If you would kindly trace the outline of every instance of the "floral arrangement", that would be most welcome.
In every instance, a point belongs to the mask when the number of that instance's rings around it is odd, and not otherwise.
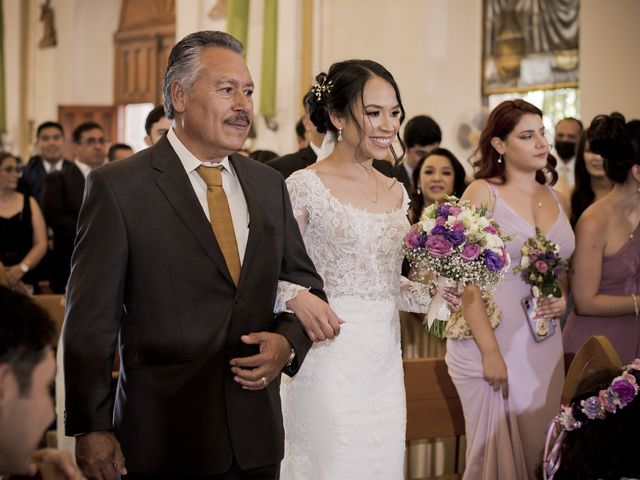
[[[514,273],[520,273],[523,281],[531,286],[531,293],[534,298],[551,295],[555,297],[561,297],[562,293],[558,281],[558,279],[563,272],[569,270],[568,263],[562,260],[559,254],[559,248],[557,244],[548,240],[540,231],[536,226],[535,236],[526,240],[524,245],[521,250],[522,256],[519,265],[514,268]]]
[[[476,208],[467,201],[462,201],[452,196],[445,196],[445,201],[440,204],[433,204],[426,208],[420,221],[411,227],[404,240],[405,254],[411,266],[421,271],[434,272],[439,276],[439,285],[447,285],[441,279],[449,280],[451,284],[474,284],[483,289],[495,286],[501,280],[511,261],[504,245],[508,238],[501,235],[499,225],[487,216],[486,207]],[[449,315],[448,309],[442,307],[444,302],[434,296],[428,315],[428,330],[440,338],[444,337],[445,325]]]
[[[544,479],[551,480],[560,466],[560,451],[566,432],[576,430],[586,425],[589,421],[606,419],[608,415],[614,414],[628,405],[638,396],[640,379],[640,359],[635,359],[632,363],[624,367],[621,375],[613,379],[607,388],[600,390],[597,394],[567,406],[562,405],[560,411],[553,419],[548,429],[544,455]]]

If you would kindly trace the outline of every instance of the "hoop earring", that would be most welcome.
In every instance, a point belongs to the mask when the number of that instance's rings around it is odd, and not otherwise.
[[[338,131],[337,142],[341,142],[342,140],[342,128],[339,128]]]
[[[497,162],[498,164],[502,164],[503,162],[503,156],[504,155],[500,154],[498,159]]]

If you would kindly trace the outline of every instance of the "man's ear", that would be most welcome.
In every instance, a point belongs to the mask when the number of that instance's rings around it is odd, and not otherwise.
[[[147,136],[144,137],[144,141],[147,146],[149,147],[153,145],[152,142],[151,137],[147,135]]]
[[[173,108],[175,112],[180,113],[184,112],[186,103],[185,92],[184,88],[180,82],[176,80],[171,85],[170,89]]]
[[[500,155],[504,154],[505,149],[504,144],[504,142],[498,137],[493,137],[490,142],[493,147],[498,153]]]

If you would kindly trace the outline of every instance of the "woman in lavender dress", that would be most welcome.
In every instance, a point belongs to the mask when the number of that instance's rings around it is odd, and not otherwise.
[[[614,183],[613,190],[586,210],[578,222],[576,230],[577,246],[572,266],[573,270],[572,289],[576,307],[568,318],[563,335],[566,353],[574,354],[591,335],[606,335],[624,363],[640,356],[640,324],[638,316],[640,305],[640,180],[640,121],[636,120],[625,123],[625,118],[618,114],[595,117],[588,131],[591,149],[600,153],[606,158],[605,167],[606,174]]]
[[[568,259],[574,250],[574,237],[566,212],[568,208],[547,184],[547,177],[557,178],[542,121],[542,111],[523,100],[504,101],[493,110],[481,135],[475,179],[462,196],[477,206],[488,205],[504,234],[513,236],[507,247],[513,262],[503,282],[494,294],[494,301],[502,312],[502,320],[496,329],[492,331],[476,287],[467,287],[463,300],[463,313],[475,337],[467,340],[448,340],[446,360],[463,405],[467,437],[466,480],[535,479],[534,471],[541,457],[547,424],[559,407],[564,365],[561,333],[557,320],[555,333],[540,343],[535,341],[520,301],[530,293],[530,288],[512,269],[520,260],[520,250],[527,238],[534,236],[536,226],[552,241],[559,245],[561,258]],[[537,314],[556,319],[564,313],[566,303],[564,295],[560,298],[543,299],[539,303]]]

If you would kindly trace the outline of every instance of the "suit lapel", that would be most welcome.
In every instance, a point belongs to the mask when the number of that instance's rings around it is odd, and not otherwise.
[[[260,237],[263,230],[265,215],[258,198],[255,192],[259,192],[260,186],[253,175],[254,172],[247,165],[248,160],[236,155],[231,155],[230,161],[237,175],[246,200],[250,218],[248,239],[244,257],[242,261],[242,265],[238,287],[242,285],[244,277],[251,271],[250,266],[260,243]]]
[[[193,188],[180,160],[165,136],[152,149],[152,167],[159,172],[155,182],[174,210],[199,243],[209,258],[232,284],[234,284],[225,261],[210,224],[207,219],[194,192]]]

